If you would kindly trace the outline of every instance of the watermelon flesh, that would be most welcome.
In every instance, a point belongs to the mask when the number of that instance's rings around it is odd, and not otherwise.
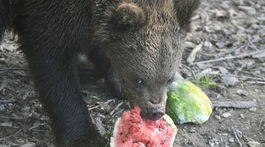
[[[133,110],[129,111],[125,111],[120,119],[117,120],[115,126],[114,131],[114,135],[111,139],[111,147],[158,147],[156,146],[163,147],[172,147],[175,137],[177,130],[177,129],[170,117],[166,115],[162,118],[159,120],[154,120],[156,121],[143,119],[140,114],[141,112],[140,108],[137,105]]]

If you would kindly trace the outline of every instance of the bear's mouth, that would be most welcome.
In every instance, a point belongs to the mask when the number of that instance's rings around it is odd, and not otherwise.
[[[134,102],[128,102],[130,103],[130,107],[133,108],[136,106],[139,106],[140,110],[141,108],[141,113],[140,113],[142,118],[144,119],[153,120],[159,120],[165,113],[165,108],[159,107],[144,107],[140,105],[138,105]]]

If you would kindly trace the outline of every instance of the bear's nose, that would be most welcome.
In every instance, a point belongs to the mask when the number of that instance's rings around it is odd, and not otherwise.
[[[142,117],[150,120],[157,120],[161,118],[165,113],[163,109],[161,108],[159,109],[152,109],[152,111],[150,111],[147,113],[141,113]]]

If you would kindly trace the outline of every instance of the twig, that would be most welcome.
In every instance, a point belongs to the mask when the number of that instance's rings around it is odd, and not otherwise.
[[[16,117],[15,119],[15,117],[1,116],[0,115],[0,119],[9,119],[19,121],[23,121],[28,119],[31,117],[26,117],[24,118],[20,117]]]
[[[120,114],[125,110],[123,109],[122,109],[117,112],[113,114],[113,118],[114,117],[119,114]]]
[[[93,107],[89,108],[88,107],[88,111],[98,108],[111,102],[115,101],[115,99],[111,99],[103,103]]]
[[[258,50],[260,51],[256,51],[249,53],[247,53],[236,56],[223,57],[221,58],[209,60],[201,61],[193,63],[190,65],[195,65],[199,64],[210,63],[224,61],[226,60],[240,58],[247,57],[262,53],[263,52],[265,52],[265,50]]]
[[[264,122],[265,124],[264,120],[265,122],[265,117],[262,119],[261,120],[259,124],[259,128],[261,128],[263,123]],[[264,129],[264,131],[265,131],[265,130]]]
[[[252,84],[265,85],[265,82],[261,81],[247,81],[247,83]]]
[[[262,40],[265,40],[265,37],[261,38],[258,38],[243,44],[232,48],[227,51],[223,53],[218,54],[221,55],[226,55],[231,53],[237,50],[239,50],[245,47],[249,46],[249,44],[252,44],[258,42]]]
[[[17,101],[13,98],[8,99],[6,100],[7,99],[1,100],[0,99],[0,103],[11,103]]]
[[[239,77],[240,79],[245,80],[251,80],[264,81],[265,83],[265,78],[258,78],[246,76],[243,76]]]
[[[199,52],[202,48],[203,45],[201,44],[199,45],[193,49],[189,56],[188,55],[187,62],[190,64],[192,64],[194,61],[196,57],[197,52]]]
[[[0,71],[3,72],[16,71],[23,71],[27,69],[21,68],[5,68],[1,69],[0,67]]]
[[[7,79],[4,79],[2,83],[0,85],[0,91],[2,91],[8,84],[8,83]]]
[[[118,111],[118,108],[124,103],[122,102],[118,104],[110,113],[110,115],[114,115],[113,114],[117,109]]]
[[[213,101],[212,104],[213,102],[213,107],[220,107],[231,108],[246,109],[254,107],[257,107],[257,102],[255,101]]]
[[[238,137],[238,135],[235,129],[234,128],[233,126],[232,128],[233,132],[236,139],[240,147],[242,147],[242,145]]]
[[[249,74],[256,77],[260,78],[264,78],[264,77],[251,72],[245,71],[241,70],[243,71],[239,71],[246,74]]]
[[[16,132],[15,133],[3,138],[0,138],[0,142],[1,141],[7,140],[7,139],[16,135],[22,131],[22,129],[20,129]]]

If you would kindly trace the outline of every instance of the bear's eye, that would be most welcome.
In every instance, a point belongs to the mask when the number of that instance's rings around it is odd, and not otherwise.
[[[145,85],[144,81],[141,79],[137,79],[136,82],[138,85],[143,86]]]

